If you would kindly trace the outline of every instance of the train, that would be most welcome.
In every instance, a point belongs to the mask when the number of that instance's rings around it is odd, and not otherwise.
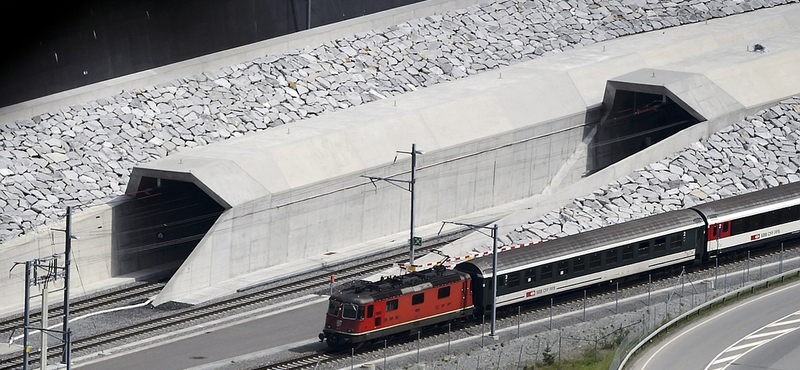
[[[690,264],[699,264],[727,253],[753,249],[795,238],[800,230],[800,183],[791,183],[778,186],[584,232],[497,254],[497,273],[496,308],[501,309],[560,293],[616,281],[638,278],[644,274],[667,271]],[[330,296],[323,332],[318,337],[332,348],[354,347],[397,335],[408,334],[422,328],[487,315],[492,309],[493,256],[489,255],[461,262],[450,269],[440,266],[374,281],[360,281]]]

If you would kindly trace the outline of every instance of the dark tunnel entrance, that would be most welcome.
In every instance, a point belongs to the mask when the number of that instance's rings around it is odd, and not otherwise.
[[[601,170],[674,134],[699,122],[698,118],[688,112],[667,95],[662,94],[617,90],[611,107],[607,107],[607,112],[597,127],[597,131],[589,147],[588,173],[592,173]]]
[[[153,270],[153,278],[169,278],[190,254],[225,209],[193,183],[142,177],[137,193],[129,194],[132,198],[114,207],[113,223],[112,272],[113,276],[149,269]]]

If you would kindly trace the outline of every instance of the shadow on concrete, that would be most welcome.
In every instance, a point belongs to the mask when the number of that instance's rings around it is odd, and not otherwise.
[[[147,179],[143,183],[143,190],[129,195],[130,199],[117,205],[113,209],[112,246],[111,267],[112,277],[160,266],[169,266],[170,271],[164,271],[160,274],[152,275],[153,280],[168,278],[189,255],[225,209],[215,202],[194,184],[179,181]]]

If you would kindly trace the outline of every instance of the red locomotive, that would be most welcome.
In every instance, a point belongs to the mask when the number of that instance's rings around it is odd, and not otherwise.
[[[376,282],[361,281],[330,297],[324,330],[320,336],[321,340],[327,339],[328,344],[335,348],[355,346],[381,338],[401,333],[406,333],[435,323],[446,322],[472,316],[474,308],[472,300],[470,276],[460,271],[448,270],[441,266],[432,269],[389,278],[384,278]]]

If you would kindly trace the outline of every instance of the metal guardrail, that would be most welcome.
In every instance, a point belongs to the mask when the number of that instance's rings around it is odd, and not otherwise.
[[[716,304],[724,304],[726,299],[737,298],[743,293],[749,292],[754,293],[756,288],[762,286],[767,289],[771,282],[779,281],[782,282],[788,277],[792,275],[800,276],[800,267],[756,282],[732,291],[706,302],[687,311],[661,326],[640,341],[631,349],[620,363],[618,367],[614,368],[612,363],[610,370],[617,370],[624,369],[624,367],[632,356],[652,339],[674,326],[683,320],[694,314],[699,314],[699,312]]]

